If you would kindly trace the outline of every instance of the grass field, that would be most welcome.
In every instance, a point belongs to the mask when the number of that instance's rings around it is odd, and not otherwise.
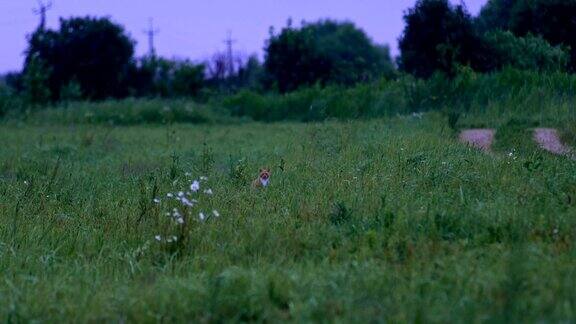
[[[434,322],[568,322],[576,320],[576,162],[541,152],[522,135],[527,130],[512,123],[500,125],[493,156],[460,145],[442,114],[430,113],[420,117],[400,117],[367,121],[263,124],[251,123],[224,126],[192,125],[108,126],[104,125],[50,126],[11,123],[0,125],[0,320],[10,322],[46,321],[181,322],[259,321]],[[200,187],[213,189],[214,195],[203,195],[194,208],[177,207],[185,214],[186,226],[178,225],[164,214],[178,205],[165,194],[177,192],[202,175],[210,179]],[[263,190],[252,190],[249,184],[263,165],[272,168],[271,186]],[[157,242],[156,236],[178,236],[177,243]],[[198,212],[209,214],[216,209],[221,216],[199,220]]]

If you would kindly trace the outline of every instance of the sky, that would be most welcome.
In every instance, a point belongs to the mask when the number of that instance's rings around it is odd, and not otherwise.
[[[159,31],[154,40],[157,54],[172,58],[187,58],[196,61],[201,61],[208,58],[214,53],[225,49],[224,41],[230,32],[235,41],[234,50],[244,55],[257,54],[262,57],[264,42],[268,38],[270,27],[280,31],[290,17],[297,27],[301,21],[310,22],[325,18],[351,21],[361,28],[377,43],[390,45],[393,55],[397,55],[397,41],[403,30],[402,16],[404,11],[415,4],[415,0],[52,0],[53,5],[47,16],[47,24],[49,28],[58,28],[59,17],[68,18],[74,16],[108,16],[115,22],[123,25],[130,36],[137,42],[136,50],[137,56],[148,52],[148,41],[144,30],[148,28],[149,19],[153,18],[154,24]],[[33,8],[39,6],[37,0],[0,0],[0,38],[2,46],[0,53],[0,73],[20,70],[23,62],[23,53],[26,47],[26,36],[38,26],[39,18],[33,12]],[[477,14],[486,0],[463,0],[471,14]],[[460,0],[451,0],[456,3]]]

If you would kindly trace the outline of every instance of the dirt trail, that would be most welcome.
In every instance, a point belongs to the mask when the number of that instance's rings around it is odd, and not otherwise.
[[[490,152],[492,144],[494,139],[495,131],[494,129],[470,129],[468,130],[464,130],[461,132],[459,137],[460,141],[474,147],[482,150],[486,152]]]
[[[576,157],[571,149],[567,146],[566,146],[561,142],[560,137],[556,129],[548,128],[535,128],[534,131],[534,139],[538,144],[541,148],[551,153],[558,155],[565,155],[575,159]]]

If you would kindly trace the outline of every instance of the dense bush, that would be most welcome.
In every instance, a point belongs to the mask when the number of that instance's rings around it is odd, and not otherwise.
[[[576,0],[491,0],[485,5],[476,21],[478,27],[482,30],[489,30],[498,29],[509,30],[518,36],[524,36],[529,34],[540,35],[552,45],[565,45],[570,47],[570,67],[572,71],[576,71],[576,39],[574,35],[576,32]]]
[[[468,68],[461,68],[455,78],[448,78],[442,74],[435,74],[427,80],[418,79],[410,76],[404,76],[395,80],[384,80],[378,83],[364,84],[347,88],[334,86],[324,88],[316,87],[308,88],[286,94],[262,94],[246,91],[225,98],[220,104],[226,108],[235,116],[246,116],[255,120],[266,121],[293,120],[310,121],[331,118],[345,119],[378,117],[434,110],[442,110],[462,112],[496,109],[501,112],[531,113],[541,110],[545,104],[566,103],[576,99],[576,76],[558,72],[550,73],[540,73],[506,68],[501,72],[489,74],[479,74]]]
[[[542,38],[538,36],[528,35],[524,37],[517,37],[510,31],[495,31],[489,32],[484,36],[492,53],[496,68],[508,66],[520,69],[533,70],[565,71],[570,59],[568,49],[558,46],[554,47]]]

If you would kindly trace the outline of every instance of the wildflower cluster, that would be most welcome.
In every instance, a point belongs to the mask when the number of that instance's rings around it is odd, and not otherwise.
[[[517,157],[515,149],[513,149],[508,153],[508,157],[509,159],[507,163],[508,164],[512,164],[510,163],[514,161],[517,160]]]
[[[185,228],[193,220],[196,213],[195,208],[199,206],[199,201],[202,196],[210,196],[214,194],[211,188],[204,188],[207,184],[208,178],[203,176],[198,179],[187,180],[187,184],[183,191],[171,192],[166,194],[165,198],[154,198],[153,202],[159,205],[163,205],[167,207],[172,207],[169,211],[165,212],[165,216],[172,220],[174,225],[180,227],[180,235],[156,235],[155,240],[159,242],[174,243],[182,239],[187,232]],[[220,213],[214,209],[210,214],[201,210],[197,212],[199,222],[204,222],[210,217],[220,217]],[[187,178],[191,177],[191,173],[185,173]],[[178,183],[178,179],[173,184],[175,185]]]

